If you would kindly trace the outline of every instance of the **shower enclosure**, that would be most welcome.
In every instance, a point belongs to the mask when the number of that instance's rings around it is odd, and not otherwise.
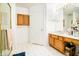
[[[10,53],[12,49],[12,37],[11,24],[11,7],[9,3],[0,3],[0,56],[8,56]]]

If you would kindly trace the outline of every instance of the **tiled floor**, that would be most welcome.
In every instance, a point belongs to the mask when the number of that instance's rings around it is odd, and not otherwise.
[[[11,55],[17,53],[25,51],[26,52],[26,56],[65,56],[59,52],[51,47],[49,45],[48,47],[44,46],[37,45],[33,44],[28,44],[24,46],[24,45],[17,46],[20,47],[12,51]]]

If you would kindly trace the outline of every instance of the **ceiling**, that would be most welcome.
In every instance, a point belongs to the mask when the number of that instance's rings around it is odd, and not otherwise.
[[[78,12],[79,14],[79,4],[75,3],[77,4],[74,3],[72,4],[67,4],[64,8],[65,15],[66,14],[72,14],[74,12]]]
[[[64,10],[66,14],[70,14],[74,11],[79,12],[79,3],[74,3],[70,4],[67,4],[66,7],[67,8],[63,7],[65,8]],[[19,7],[29,8],[39,3],[16,3],[16,6]]]

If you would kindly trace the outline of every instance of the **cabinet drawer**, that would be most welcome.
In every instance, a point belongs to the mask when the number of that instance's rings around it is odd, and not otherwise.
[[[71,42],[73,40],[69,38],[64,38],[64,41],[69,42]]]
[[[59,36],[59,40],[62,40],[63,42],[64,38],[60,36]]]
[[[66,42],[72,42],[76,45],[79,45],[79,40],[71,38],[69,38],[65,37],[64,40]]]
[[[58,38],[58,36],[54,35],[51,36],[54,38]]]
[[[79,40],[75,39],[72,39],[72,41],[74,44],[79,46]]]

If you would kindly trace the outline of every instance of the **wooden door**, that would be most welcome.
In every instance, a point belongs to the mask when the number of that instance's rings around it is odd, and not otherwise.
[[[55,40],[58,40],[58,36],[54,35],[52,35],[53,43],[53,47],[57,48],[56,45],[57,41]]]
[[[62,42],[64,42],[62,37],[58,37],[58,39],[55,39],[55,45],[56,49],[57,49],[62,52],[64,52],[64,43]]]
[[[24,15],[23,18],[24,16],[23,20],[24,18],[24,25],[30,26],[29,25],[29,15]]]
[[[51,34],[49,34],[48,41],[49,45],[51,45]]]
[[[54,46],[54,38],[51,36],[49,36],[49,44],[52,46]]]
[[[59,50],[64,53],[64,38],[60,36],[59,39]]]
[[[17,25],[23,25],[24,24],[23,19],[23,15],[21,14],[17,14]]]

